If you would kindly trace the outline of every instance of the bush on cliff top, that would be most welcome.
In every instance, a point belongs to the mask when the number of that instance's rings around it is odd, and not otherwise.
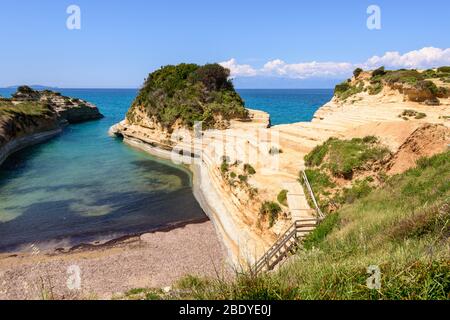
[[[246,118],[248,114],[243,101],[234,89],[233,84],[229,79],[230,71],[217,64],[209,64],[202,66],[194,64],[179,64],[166,66],[150,74],[146,80],[127,116],[129,120],[133,122],[134,108],[143,106],[148,117],[153,117],[165,127],[170,128],[180,118],[184,126],[192,127],[196,121],[203,121],[204,127],[214,127],[217,118],[228,120],[235,118]]]

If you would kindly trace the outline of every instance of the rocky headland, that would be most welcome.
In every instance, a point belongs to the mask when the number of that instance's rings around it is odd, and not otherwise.
[[[0,165],[11,154],[25,147],[39,143],[49,139],[60,133],[66,125],[70,124],[99,119],[103,117],[97,107],[86,101],[80,99],[63,96],[59,93],[47,90],[39,91],[34,90],[26,86],[21,86],[11,98],[0,98]]]

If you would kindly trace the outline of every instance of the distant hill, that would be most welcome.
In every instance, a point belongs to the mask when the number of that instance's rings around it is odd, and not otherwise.
[[[32,89],[41,91],[42,90],[52,90],[52,91],[60,89],[58,87],[54,87],[41,85],[29,85]],[[16,90],[22,85],[13,85],[15,86],[10,86],[3,88],[6,89],[12,89]]]

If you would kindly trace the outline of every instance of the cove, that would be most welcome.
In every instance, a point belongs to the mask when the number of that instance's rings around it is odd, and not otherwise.
[[[65,95],[84,99],[95,104],[105,116],[105,119],[70,126],[59,136],[45,143],[21,151],[11,156],[0,168],[0,252],[21,251],[28,251],[33,248],[52,249],[59,247],[68,247],[88,242],[105,241],[126,235],[142,233],[172,226],[178,223],[203,219],[205,215],[192,194],[191,177],[189,171],[153,157],[124,145],[121,141],[108,136],[108,130],[111,125],[121,120],[135,97],[137,90],[119,89],[64,89],[59,91]],[[6,96],[10,93],[6,90],[0,90],[0,94]]]

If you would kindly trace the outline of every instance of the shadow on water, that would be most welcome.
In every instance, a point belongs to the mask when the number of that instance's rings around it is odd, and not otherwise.
[[[10,156],[0,168],[0,251],[10,252],[34,244],[42,245],[49,249],[61,246],[70,246],[82,243],[109,239],[127,235],[151,231],[187,221],[202,219],[206,217],[193,196],[191,186],[191,174],[185,169],[154,158],[145,153],[125,145],[120,138],[114,139],[108,136],[109,127],[121,120],[137,94],[137,90],[63,89],[62,94],[79,97],[97,105],[106,117],[98,121],[88,122],[67,127],[62,134],[44,143],[20,151]]]
[[[161,193],[156,196],[143,193],[111,193],[89,205],[92,206],[107,206],[109,209],[107,213],[99,216],[88,216],[83,213],[73,209],[73,205],[77,205],[78,201],[73,200],[65,201],[54,201],[35,203],[30,206],[19,216],[9,221],[0,224],[0,251],[13,251],[27,244],[36,244],[48,242],[58,242],[70,246],[85,242],[90,242],[99,239],[110,239],[128,234],[133,234],[155,230],[185,220],[187,216],[191,219],[202,219],[205,215],[193,197],[191,188],[184,188],[170,193]]]

